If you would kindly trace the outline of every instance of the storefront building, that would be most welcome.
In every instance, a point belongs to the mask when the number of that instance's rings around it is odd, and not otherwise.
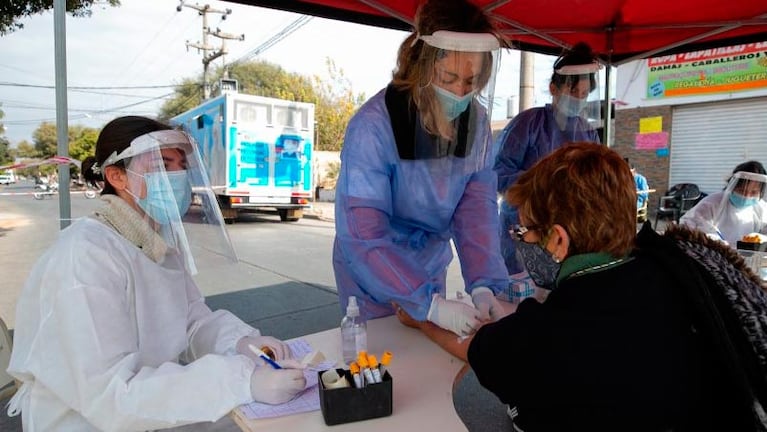
[[[673,185],[681,183],[695,183],[705,193],[709,194],[723,189],[732,170],[737,164],[749,160],[758,160],[767,166],[767,41],[652,58],[632,62],[619,66],[617,72],[614,149],[629,159],[647,179],[650,187],[658,191],[650,195],[650,215],[656,211],[659,198]]]

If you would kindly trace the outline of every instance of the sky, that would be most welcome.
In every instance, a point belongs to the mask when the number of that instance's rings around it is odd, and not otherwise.
[[[113,118],[123,115],[156,115],[162,103],[173,91],[172,86],[202,73],[202,55],[194,48],[187,49],[186,42],[202,42],[202,18],[194,8],[185,7],[178,13],[178,0],[122,0],[121,7],[95,6],[90,18],[66,17],[67,66],[69,125],[100,127]],[[399,45],[406,36],[404,32],[314,17],[297,30],[256,57],[279,65],[287,71],[327,77],[326,59],[331,59],[350,81],[354,92],[372,96],[389,82]],[[32,141],[32,134],[42,121],[55,122],[55,84],[53,10],[21,20],[24,28],[0,37],[0,108],[4,113],[5,136],[14,148],[22,140]],[[219,1],[186,1],[192,5],[209,5],[214,9],[233,11],[223,21],[220,14],[208,14],[208,26],[232,34],[244,34],[244,41],[227,41],[228,55],[213,62],[211,68],[236,60],[248,54],[302,16],[298,14]],[[495,93],[494,119],[505,117],[508,97],[518,95],[519,52],[507,50],[503,52]],[[548,82],[554,57],[535,55],[535,106],[549,101]],[[209,36],[209,44],[219,47],[222,40]]]

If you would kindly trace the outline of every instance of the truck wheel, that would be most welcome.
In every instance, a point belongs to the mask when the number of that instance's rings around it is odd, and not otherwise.
[[[300,220],[303,215],[303,209],[279,209],[278,212],[281,221],[294,222]]]

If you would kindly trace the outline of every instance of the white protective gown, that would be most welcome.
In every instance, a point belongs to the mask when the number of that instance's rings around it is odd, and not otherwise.
[[[250,380],[255,364],[246,357],[235,353],[237,339],[258,332],[227,311],[211,312],[189,274],[182,270],[171,270],[152,261],[137,247],[104,223],[92,218],[83,218],[62,232],[59,240],[35,265],[18,302],[16,330],[9,372],[24,383],[9,408],[21,409],[25,431],[134,431],[166,428],[191,423],[217,420],[239,405],[251,401]]]
[[[697,204],[680,218],[680,223],[704,232],[713,238],[719,237],[716,228],[721,232],[721,236],[731,247],[736,247],[736,242],[745,235],[754,232],[766,233],[767,227],[767,204],[761,199],[755,206],[739,209],[732,205],[724,192],[717,192],[705,197]]]

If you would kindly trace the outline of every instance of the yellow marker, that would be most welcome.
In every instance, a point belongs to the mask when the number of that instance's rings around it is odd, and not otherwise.
[[[375,383],[379,383],[382,382],[382,377],[379,368],[379,364],[377,359],[375,355],[371,354],[367,356],[370,369]]]
[[[350,363],[350,371],[352,374],[355,385],[358,389],[364,387],[364,382],[360,374],[360,369],[359,365],[355,362]]]

